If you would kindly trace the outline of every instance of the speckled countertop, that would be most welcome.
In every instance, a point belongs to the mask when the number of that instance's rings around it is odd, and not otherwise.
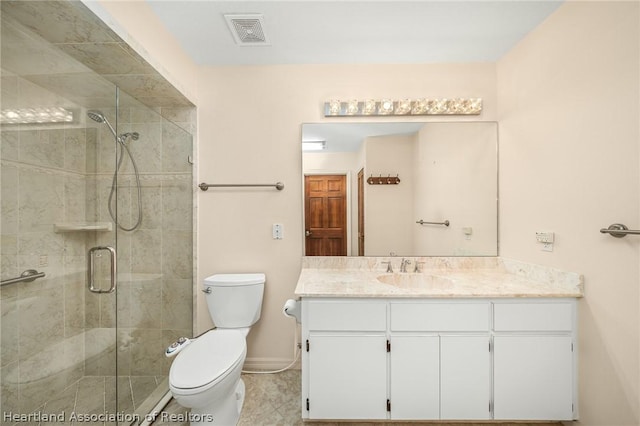
[[[583,278],[580,274],[568,272],[533,264],[497,257],[432,257],[426,258],[410,257],[411,263],[407,269],[413,271],[416,262],[420,262],[421,272],[398,272],[402,258],[362,257],[305,257],[295,292],[296,297],[405,297],[448,298],[561,297],[573,297],[578,298],[583,296]],[[387,260],[392,262],[394,273],[387,273]]]

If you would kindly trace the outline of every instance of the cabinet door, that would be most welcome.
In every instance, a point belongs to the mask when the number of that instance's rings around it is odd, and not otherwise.
[[[494,336],[494,418],[514,420],[571,420],[573,416],[573,370],[572,337],[558,335],[554,336]]]
[[[309,419],[386,419],[387,381],[387,368],[386,337],[382,335],[355,335],[349,334],[319,335],[311,333],[309,337]]]
[[[489,336],[441,336],[440,340],[441,408],[441,419],[471,420],[490,419],[491,379],[490,365]]]
[[[390,386],[391,418],[395,420],[400,419],[410,420],[425,419],[439,419],[439,388],[440,384],[439,375],[439,336],[393,336],[391,340],[390,365]]]

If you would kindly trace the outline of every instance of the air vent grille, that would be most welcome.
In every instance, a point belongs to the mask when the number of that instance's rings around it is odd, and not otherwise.
[[[259,14],[252,14],[248,15],[224,15],[236,43],[240,45],[269,45],[264,29],[263,20],[263,15]]]

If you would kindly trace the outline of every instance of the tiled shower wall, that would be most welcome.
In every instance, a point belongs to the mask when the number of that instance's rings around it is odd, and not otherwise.
[[[88,158],[87,151],[96,138],[95,129],[55,127],[16,129],[3,128],[1,132],[1,204],[2,280],[18,276],[25,269],[35,269],[46,273],[46,277],[30,283],[21,283],[3,287],[0,291],[1,307],[1,350],[2,406],[4,411],[25,412],[38,408],[51,393],[63,388],[84,375],[84,320],[86,235],[74,233],[54,233],[54,224],[85,219],[85,184]],[[2,79],[2,96],[6,100],[20,91],[27,91],[31,84],[17,77],[4,75]]]
[[[141,139],[128,143],[138,164],[142,185],[143,221],[140,230],[117,233],[119,269],[117,295],[90,293],[86,286],[86,250],[95,245],[114,245],[115,232],[54,232],[54,223],[109,221],[107,203],[114,166],[114,141],[106,126],[87,121],[87,127],[30,128],[2,129],[1,225],[2,241],[2,279],[16,277],[25,269],[34,268],[46,273],[46,278],[1,288],[0,296],[2,306],[0,360],[3,410],[26,413],[39,408],[52,395],[84,376],[156,376],[166,374],[170,362],[163,356],[164,347],[178,336],[192,336],[193,229],[192,224],[193,192],[192,167],[187,160],[192,148],[191,135],[146,107],[121,109],[118,119],[118,132],[138,131]],[[119,216],[128,227],[136,196],[131,166],[125,156],[119,181]],[[192,108],[160,111],[189,130],[194,126]],[[15,86],[32,84],[17,77],[2,76],[3,98]],[[118,309],[118,331],[116,336],[115,303]],[[112,124],[116,120],[104,110]],[[119,370],[116,374],[116,352]]]

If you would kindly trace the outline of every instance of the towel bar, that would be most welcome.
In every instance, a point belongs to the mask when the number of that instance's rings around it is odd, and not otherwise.
[[[284,189],[284,185],[282,182],[278,182],[275,184],[213,184],[201,183],[197,186],[203,191],[207,191],[211,187],[274,187],[278,190]]]
[[[633,235],[640,235],[640,230],[630,230],[623,224],[615,223],[606,228],[599,229],[601,233],[607,233],[614,237],[619,238],[625,237],[625,236],[630,234]]]
[[[446,220],[442,222],[430,222],[422,220],[416,221],[417,224],[423,225],[428,224],[439,225],[443,225],[447,227],[451,224],[450,223],[448,220]]]

